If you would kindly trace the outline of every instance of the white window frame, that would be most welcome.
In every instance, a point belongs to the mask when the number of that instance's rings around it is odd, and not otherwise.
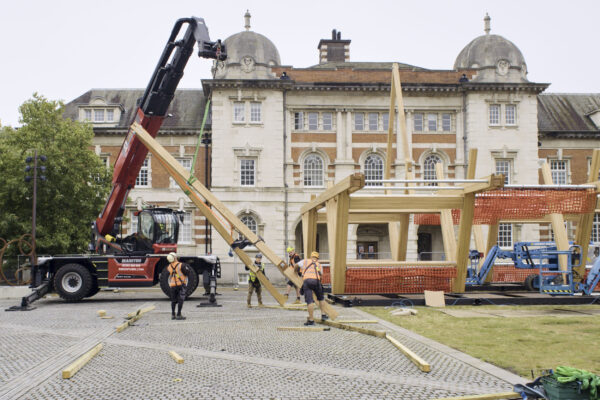
[[[297,130],[304,130],[304,112],[300,111],[294,113],[294,129]]]
[[[504,113],[505,117],[505,124],[508,126],[512,126],[517,125],[517,109],[516,104],[506,104],[504,105],[505,111]],[[512,113],[508,111],[512,109]]]
[[[438,114],[434,113],[428,113],[427,116],[427,131],[430,132],[437,132],[438,126]]]
[[[104,109],[94,109],[94,122],[104,122],[105,120],[105,115],[104,117],[105,111]]]
[[[114,122],[114,110],[112,109],[107,109],[106,112],[105,117],[106,115],[106,121],[109,122]]]
[[[325,164],[323,158],[319,155],[315,153],[311,153],[304,159],[303,164],[303,183],[304,187],[324,187]]]
[[[514,242],[513,225],[511,224],[502,223],[498,225],[498,230],[497,243],[499,247],[504,248],[512,248]]]
[[[364,113],[360,112],[356,112],[358,113],[354,113],[354,130],[357,131],[364,131],[365,129],[365,118]]]
[[[255,123],[261,123],[262,121],[262,103],[260,102],[250,102],[250,122]]]
[[[368,126],[368,130],[371,131],[378,131],[379,129],[379,113],[375,112],[369,112],[368,115],[368,122],[367,120]]]
[[[178,240],[178,244],[193,244],[193,226],[192,222],[193,220],[193,216],[191,211],[184,211],[182,215],[183,215],[183,222],[179,224]]]
[[[333,113],[331,112],[323,112],[322,115],[322,121],[323,125],[322,129],[325,131],[329,131],[333,130]]]
[[[151,188],[152,184],[151,177],[152,179],[151,168],[151,161],[150,157],[146,157],[144,161],[136,178],[135,187],[138,188]],[[144,174],[146,177],[146,184],[141,184]]]
[[[311,131],[315,131],[319,129],[319,113],[317,112],[308,112],[308,130]]]
[[[413,126],[414,132],[423,132],[424,126],[424,114],[422,113],[415,113],[413,116]]]
[[[366,181],[379,181],[383,180],[384,161],[382,157],[377,154],[373,153],[368,155],[365,159],[364,165],[363,169]],[[366,182],[364,186],[381,186],[384,184],[381,182]]]
[[[595,213],[592,226],[591,241],[597,245],[600,245],[600,213]]]
[[[552,178],[554,184],[560,185],[569,183],[569,164],[568,160],[562,159],[563,160],[555,159],[550,159],[549,161]]]
[[[240,221],[249,229],[255,234],[258,234],[258,222],[254,216],[250,214],[242,214],[244,215],[240,216]]]
[[[256,184],[256,159],[252,158],[239,158],[240,166],[240,185],[244,187],[254,187]]]
[[[496,174],[504,174],[505,178],[504,185],[506,185],[511,184],[512,164],[512,160],[510,159],[504,159],[498,158],[496,159],[495,160],[495,168]]]
[[[236,123],[244,123],[245,121],[245,102],[240,101],[237,101],[233,102],[233,122]]]
[[[178,157],[177,160],[181,165],[183,168],[189,172],[191,172],[191,170],[192,158],[182,158]],[[176,182],[172,177],[169,177],[170,184],[169,185],[170,188],[175,189],[179,188],[179,186]]]
[[[442,113],[442,131],[445,132],[451,132],[452,130],[452,114],[448,113]]]
[[[389,112],[385,112],[383,113],[382,114],[382,123],[383,131],[387,132],[389,129]]]
[[[501,124],[501,118],[500,120],[501,112],[501,105],[499,104],[490,104],[489,106],[488,121],[489,125],[492,126],[500,126]]]
[[[87,121],[92,121],[92,118],[93,114],[91,109],[84,109],[84,120]]]
[[[440,162],[443,166],[443,161],[441,157],[434,153],[430,153],[432,154],[427,155],[423,161],[423,167],[422,171],[423,171],[422,175],[424,180],[437,180],[435,165]],[[432,182],[427,186],[437,186],[437,182]],[[437,159],[439,161],[432,162],[433,159]]]

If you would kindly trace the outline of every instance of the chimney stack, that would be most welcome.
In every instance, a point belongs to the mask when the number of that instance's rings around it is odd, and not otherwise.
[[[322,64],[329,62],[345,62],[350,60],[350,55],[349,47],[352,40],[341,40],[341,32],[338,32],[335,28],[332,31],[331,39],[321,39],[318,45],[319,55],[319,63]]]

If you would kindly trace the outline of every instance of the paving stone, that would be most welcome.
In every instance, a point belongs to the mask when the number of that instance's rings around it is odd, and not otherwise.
[[[186,302],[183,311],[186,321],[171,321],[170,303],[159,290],[104,292],[75,305],[55,298],[41,299],[36,310],[19,313],[0,313],[0,343],[11,343],[0,347],[0,383],[21,378],[35,371],[35,365],[65,352],[70,347],[94,337],[104,337],[105,346],[101,352],[69,380],[62,379],[60,372],[64,365],[57,365],[39,385],[21,388],[26,399],[95,399],[99,398],[158,399],[365,399],[399,398],[404,399],[422,399],[510,391],[513,383],[486,371],[485,365],[477,367],[448,352],[441,351],[415,336],[396,330],[390,331],[386,324],[352,324],[375,330],[385,330],[433,366],[430,373],[423,373],[387,340],[359,333],[334,328],[321,332],[277,331],[277,326],[303,326],[307,312],[267,308],[246,308],[245,293],[224,288],[216,299],[222,307],[198,308],[199,297]],[[119,325],[126,314],[151,303],[157,307],[121,333],[103,334],[108,328]],[[350,308],[338,308],[341,319],[366,319],[361,311]],[[184,364],[176,364],[168,353],[172,349],[184,358]],[[100,319],[95,312],[101,308],[116,319]],[[0,306],[5,308],[15,302],[0,301]]]

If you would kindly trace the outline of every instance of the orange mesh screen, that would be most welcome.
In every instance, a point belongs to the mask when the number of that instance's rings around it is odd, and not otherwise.
[[[537,268],[529,269],[515,268],[514,265],[495,265],[492,270],[492,282],[497,283],[523,283],[528,276],[533,274],[538,276],[539,272]]]
[[[446,292],[451,292],[451,286],[452,278],[456,277],[456,267],[430,267],[416,266],[414,267],[351,267],[346,269],[346,280],[345,293],[350,294],[384,294],[407,293],[423,293],[424,290],[442,290]]]
[[[322,279],[322,283],[325,284],[331,284],[331,280],[330,267],[329,265],[323,265],[322,263],[323,272]]]
[[[503,219],[536,219],[552,213],[567,214],[581,214],[591,212],[595,209],[597,196],[594,189],[535,189],[503,188],[500,189],[476,194],[474,218],[473,223],[492,225]],[[414,223],[420,225],[440,225],[439,214],[415,214]],[[460,219],[460,210],[452,210],[454,224],[458,224]]]

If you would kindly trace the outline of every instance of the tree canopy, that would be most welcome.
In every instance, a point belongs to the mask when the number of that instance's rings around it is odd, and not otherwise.
[[[60,254],[85,251],[91,239],[91,225],[103,207],[110,185],[110,172],[92,149],[93,130],[90,125],[63,118],[63,102],[49,100],[35,93],[32,98],[20,106],[22,128],[3,127],[0,131],[0,238],[11,240],[31,232],[33,191],[33,179],[29,182],[24,181],[26,176],[33,176],[33,171],[25,172],[26,158],[34,156],[34,151],[46,157],[46,162],[38,159],[37,166],[46,166],[45,172],[38,169],[36,242],[37,254]],[[40,175],[45,175],[46,180],[39,179]]]

